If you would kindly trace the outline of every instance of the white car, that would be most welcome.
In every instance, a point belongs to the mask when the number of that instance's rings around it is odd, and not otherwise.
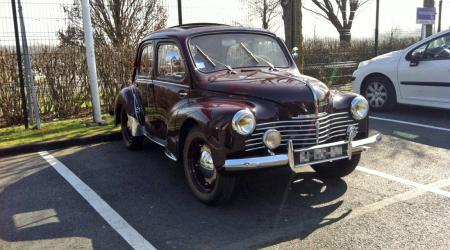
[[[360,94],[366,97],[372,110],[379,111],[389,111],[398,103],[441,108],[450,109],[450,29],[429,37],[403,50],[391,52],[360,63],[352,78],[352,86],[353,92]]]

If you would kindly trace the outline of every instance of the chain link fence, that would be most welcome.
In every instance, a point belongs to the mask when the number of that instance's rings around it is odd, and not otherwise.
[[[62,119],[90,114],[90,96],[84,47],[79,33],[73,28],[79,21],[77,0],[22,0],[23,12],[40,110],[43,120]],[[324,34],[320,36],[305,34],[304,47],[305,66],[304,73],[317,78],[332,86],[348,85],[352,73],[360,61],[373,57],[374,45],[372,38],[354,38],[350,46],[344,47],[340,45],[339,39],[330,37]],[[21,118],[20,97],[15,49],[15,36],[12,15],[11,1],[0,0],[0,127],[20,124]],[[102,110],[106,112],[113,103],[119,90],[130,83],[132,62],[139,37],[129,43],[112,46],[115,40],[107,35],[100,36],[101,40],[96,41],[96,51],[97,69]],[[183,1],[183,22],[213,22],[237,25],[260,27],[261,25],[254,8],[245,1],[232,0],[218,6],[217,1],[195,1]],[[400,49],[418,40],[420,33],[405,34],[398,30],[394,30],[389,34],[381,36],[380,49],[382,53]],[[156,11],[164,18],[164,22],[159,22],[152,27],[156,29],[162,26],[172,26],[178,23],[176,0],[143,0],[157,3],[161,8]],[[272,31],[283,37],[282,18],[279,14]],[[65,32],[63,38],[60,32]]]

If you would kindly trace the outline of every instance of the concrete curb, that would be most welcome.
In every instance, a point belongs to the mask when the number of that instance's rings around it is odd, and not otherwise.
[[[0,148],[0,157],[10,156],[47,150],[59,149],[74,146],[90,144],[102,142],[121,140],[121,131],[116,132],[109,132],[109,133],[83,137],[64,140],[41,142],[27,144],[8,147]]]

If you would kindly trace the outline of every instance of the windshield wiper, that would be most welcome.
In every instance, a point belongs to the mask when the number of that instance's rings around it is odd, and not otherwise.
[[[202,50],[197,46],[195,46],[195,47],[200,54],[201,54],[215,69],[216,65],[208,55]]]
[[[240,45],[244,50],[247,54],[255,60],[255,62],[260,63],[259,61],[253,53],[241,42],[240,41]]]
[[[276,69],[272,63],[260,56],[256,55],[252,52],[241,42],[240,41],[240,46],[245,50],[247,54],[251,56],[258,64],[260,63],[258,59],[258,58],[265,62],[269,67],[269,70],[274,70]]]
[[[197,44],[195,47],[198,52],[215,68],[216,68],[216,64],[213,62],[215,61],[219,64],[225,67],[230,73],[235,74],[234,70],[231,68],[232,67],[221,62],[216,59],[212,58],[205,53]]]

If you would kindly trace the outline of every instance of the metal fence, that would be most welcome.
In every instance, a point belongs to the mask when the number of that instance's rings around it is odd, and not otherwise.
[[[83,44],[71,43],[71,39],[80,40],[79,34],[70,33],[71,25],[75,25],[77,0],[22,0],[23,12],[38,98],[42,120],[63,119],[89,113],[90,101],[85,54]],[[320,36],[305,35],[304,50],[305,62],[304,73],[320,79],[330,85],[348,84],[352,73],[359,62],[373,57],[373,38],[355,38],[350,46],[342,47],[337,38],[330,38],[324,34]],[[17,66],[15,50],[15,35],[13,25],[11,1],[0,0],[0,127],[21,123],[20,95],[17,74]],[[137,39],[131,43],[113,47],[108,40],[96,44],[96,57],[102,107],[105,112],[113,102],[118,91],[131,80],[131,62],[134,56],[134,45],[138,43]],[[183,22],[218,22],[227,24],[260,27],[261,25],[254,6],[248,5],[250,1],[230,0],[224,5],[217,5],[218,1],[194,1],[183,1]],[[382,36],[380,48],[382,52],[399,49],[418,39],[419,33],[402,34],[399,30]],[[142,0],[157,2],[166,14],[165,27],[178,24],[176,0]],[[279,35],[283,36],[282,18],[280,14],[275,20],[275,25],[271,29]],[[64,41],[58,33],[63,31],[67,36]]]

